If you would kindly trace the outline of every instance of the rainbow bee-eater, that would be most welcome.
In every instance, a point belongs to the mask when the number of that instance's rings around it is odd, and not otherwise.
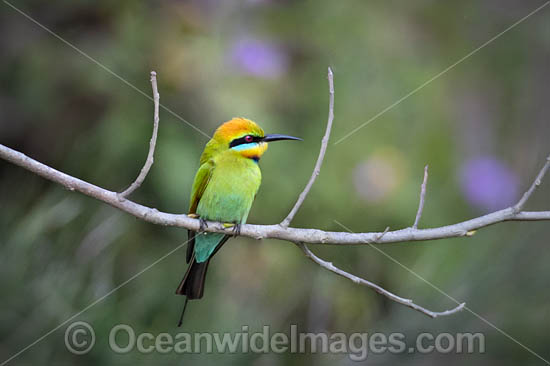
[[[189,216],[200,218],[203,229],[206,220],[222,222],[228,227],[233,226],[234,233],[239,234],[240,225],[246,223],[254,199],[261,183],[261,173],[258,162],[268,147],[268,142],[283,140],[302,140],[291,136],[275,134],[267,134],[253,121],[243,118],[234,118],[220,126],[206,146],[200,158],[200,166],[195,176],[190,199]],[[231,236],[219,233],[196,232],[189,230],[188,235],[187,262],[189,266],[175,293],[187,296],[178,327],[181,324],[187,301],[203,297],[205,278],[209,262],[214,255]]]

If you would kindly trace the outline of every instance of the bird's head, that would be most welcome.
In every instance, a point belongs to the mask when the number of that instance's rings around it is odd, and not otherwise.
[[[216,131],[212,140],[216,142],[223,150],[227,149],[244,157],[258,161],[266,150],[270,141],[289,140],[302,140],[299,138],[285,135],[273,134],[265,134],[263,130],[254,122],[245,118],[234,118],[229,121],[221,125]]]

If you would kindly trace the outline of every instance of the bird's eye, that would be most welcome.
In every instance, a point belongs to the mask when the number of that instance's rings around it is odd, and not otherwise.
[[[253,137],[250,135],[246,135],[248,136],[244,136],[246,137],[244,138],[246,142],[251,142],[253,141]]]

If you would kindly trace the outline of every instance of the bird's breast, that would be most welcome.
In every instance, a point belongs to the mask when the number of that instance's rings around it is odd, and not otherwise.
[[[245,223],[253,201],[261,182],[261,172],[258,164],[251,159],[240,157],[228,156],[223,157],[216,161],[214,170],[197,208],[197,213],[203,218],[216,221],[240,223]]]

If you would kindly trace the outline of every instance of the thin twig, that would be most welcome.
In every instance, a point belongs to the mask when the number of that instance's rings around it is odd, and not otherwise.
[[[288,215],[279,225],[285,228],[288,227],[301,206],[305,200],[315,181],[320,172],[321,168],[327,148],[334,117],[334,93],[333,72],[329,66],[328,71],[329,97],[329,108],[327,125],[325,133],[323,137],[319,155],[316,162],[313,172],[306,186],[292,209]]]
[[[543,167],[530,187],[524,194],[517,204],[513,208],[514,212],[518,213],[522,210],[525,205],[530,197],[538,186],[542,183],[542,180],[550,167],[550,155],[546,158],[546,162]]]
[[[380,239],[382,238],[389,232],[390,228],[391,227],[387,226],[384,231],[375,237],[374,243],[379,243]]]
[[[422,241],[458,237],[468,237],[468,233],[488,226],[507,221],[550,221],[550,211],[514,212],[513,206],[492,213],[465,221],[440,227],[424,229],[416,229],[408,228],[387,232],[382,237],[380,232],[353,233],[324,231],[316,229],[285,228],[278,224],[270,225],[256,225],[246,224],[241,226],[240,235],[257,239],[266,239],[270,238],[294,242],[302,242],[312,244],[354,245],[364,245],[370,242],[376,242],[380,244],[415,241]],[[143,220],[154,224],[180,227],[192,230],[200,230],[200,220],[191,218],[186,215],[161,212],[154,208],[147,207],[126,199],[120,200],[117,193],[97,186],[59,171],[37,161],[17,151],[0,144],[0,158],[19,166],[44,178],[57,183],[72,191],[77,191],[101,201]],[[214,222],[207,222],[207,227],[203,230],[211,232],[234,234],[231,230],[224,227],[222,223]]]
[[[460,303],[439,289],[406,266],[384,251],[378,248],[371,243],[367,243],[371,248],[377,251],[392,261],[424,281],[431,286],[437,289],[458,304],[456,308],[442,312],[433,312],[414,304],[412,304],[412,300],[406,300],[411,302],[412,306],[410,307],[434,318],[438,316],[449,315],[459,311],[463,309],[466,303]],[[353,231],[335,219],[334,222],[336,223],[348,232],[352,233]],[[399,299],[403,300],[405,299],[400,298],[395,295],[383,290],[395,297],[389,297],[386,293],[381,293],[384,295],[397,302],[404,303],[400,301],[393,298],[396,297]],[[351,279],[349,276],[355,276],[345,272],[348,276],[347,277]],[[363,279],[363,281],[371,283],[368,281]],[[385,234],[383,234],[379,237],[381,237]]]
[[[339,275],[352,281],[355,283],[368,287],[391,300],[406,306],[422,313],[432,318],[437,318],[435,317],[450,315],[460,311],[464,308],[465,303],[461,303],[455,308],[441,312],[434,312],[416,304],[410,299],[400,297],[388,291],[376,284],[347,272],[335,266],[330,262],[324,260],[318,257],[303,243],[297,243],[297,246],[303,251],[306,256],[321,267]]]
[[[145,179],[154,161],[154,155],[158,133],[159,117],[159,104],[160,96],[158,91],[156,73],[155,71],[151,71],[151,81],[153,93],[154,109],[154,120],[152,136],[150,140],[149,147],[148,155],[144,165],[135,181],[125,190],[119,194],[119,198],[126,198],[131,194],[138,188],[139,188]]]
[[[421,190],[419,204],[418,210],[416,216],[414,223],[412,227],[413,229],[417,229],[419,221],[420,221],[423,211],[425,202],[426,190],[428,175],[428,165],[426,165],[424,169],[424,174],[423,181],[421,185]]]

